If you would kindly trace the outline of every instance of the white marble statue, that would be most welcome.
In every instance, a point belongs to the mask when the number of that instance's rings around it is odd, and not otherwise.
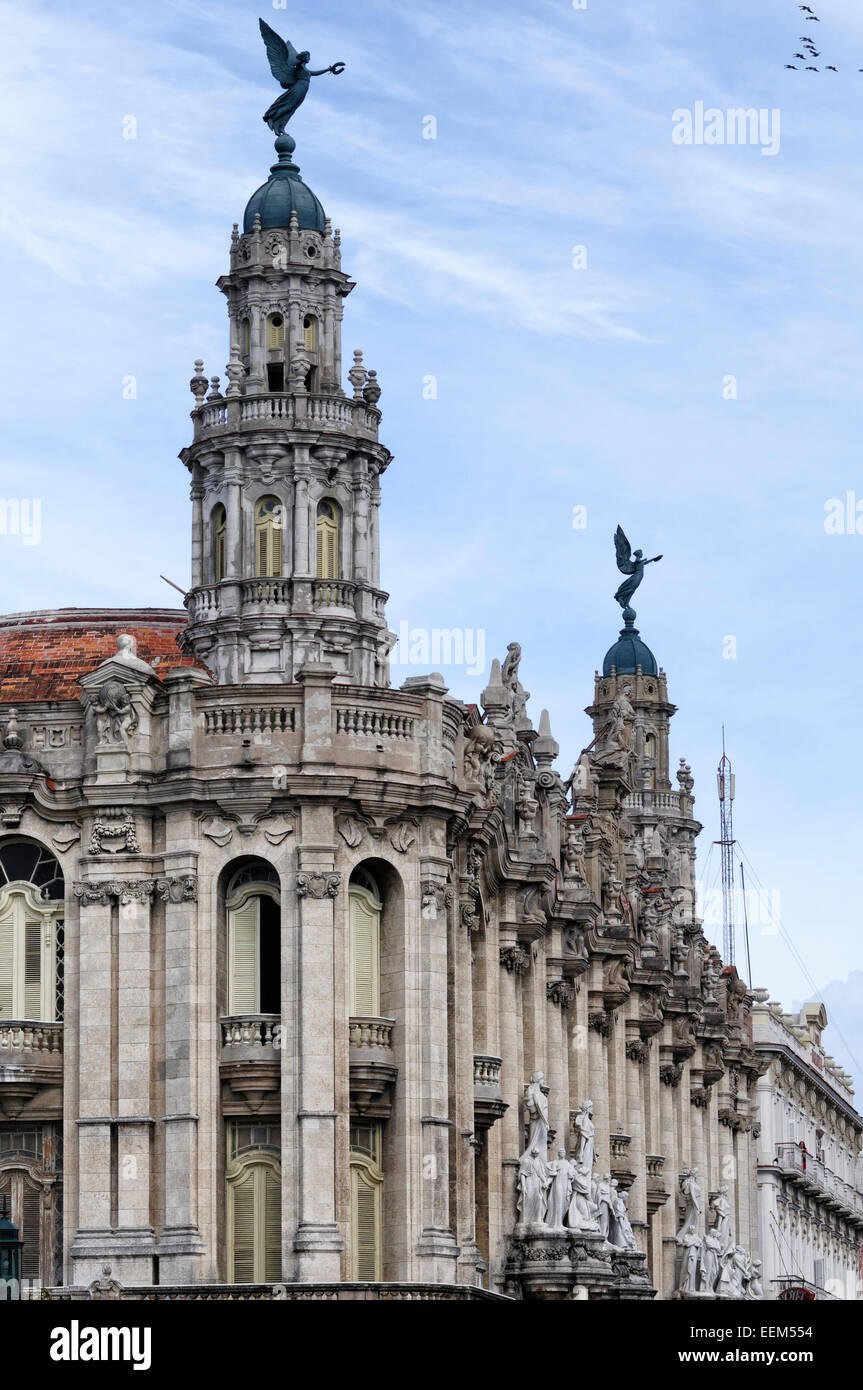
[[[547,1164],[550,1181],[547,1196],[546,1224],[552,1229],[562,1229],[569,1209],[572,1180],[569,1163],[567,1159],[565,1149],[561,1148],[557,1150],[557,1158]]]
[[[579,1164],[592,1170],[595,1160],[595,1126],[593,1122],[593,1100],[584,1100],[575,1117],[576,1141],[575,1161]]]
[[[594,1200],[597,1208],[597,1218],[599,1230],[604,1239],[608,1241],[613,1225],[613,1192],[611,1174],[605,1174],[597,1180],[594,1196]]]
[[[711,1209],[714,1213],[713,1229],[716,1231],[719,1241],[721,1255],[725,1255],[732,1243],[731,1226],[731,1207],[728,1197],[728,1185],[723,1185],[711,1200],[710,1205]]]
[[[541,1159],[535,1146],[530,1152],[523,1154],[519,1162],[518,1189],[519,1195],[517,1205],[521,1222],[526,1226],[540,1226],[545,1224],[547,1203],[546,1194],[550,1180],[547,1174],[547,1164]]]
[[[676,1238],[678,1244],[688,1245],[695,1239],[699,1239],[700,1218],[703,1207],[703,1192],[698,1183],[698,1168],[692,1168],[680,1176],[680,1190],[684,1197],[686,1205],[683,1222]]]
[[[571,1187],[571,1198],[567,1216],[567,1224],[570,1229],[595,1231],[599,1228],[594,1205],[591,1198],[592,1182],[591,1169],[571,1158],[570,1163]]]
[[[545,1170],[547,1166],[547,1159],[549,1124],[548,1102],[543,1090],[544,1074],[538,1071],[532,1074],[531,1081],[525,1086],[525,1106],[528,1114],[529,1130],[525,1153],[529,1154],[535,1149],[539,1156]]]
[[[716,1290],[719,1277],[722,1251],[719,1236],[715,1227],[706,1232],[701,1255],[701,1289],[712,1292]]]
[[[617,1248],[634,1251],[638,1249],[628,1214],[628,1192],[624,1190],[616,1190],[613,1199],[614,1232],[611,1243]]]

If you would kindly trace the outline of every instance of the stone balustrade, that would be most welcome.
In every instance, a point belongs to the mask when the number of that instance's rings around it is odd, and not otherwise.
[[[395,1019],[375,1016],[352,1016],[348,1021],[350,1090],[352,1106],[362,1115],[377,1118],[388,1118],[392,1109],[392,1090],[398,1075],[391,1043]]]
[[[328,431],[362,435],[377,440],[381,413],[376,408],[344,396],[297,393],[262,393],[223,398],[207,402],[193,412],[196,440],[228,431],[245,431],[271,428],[282,430],[304,426]]]
[[[222,1044],[223,1050],[242,1048],[254,1048],[269,1049],[277,1045],[276,1032],[280,1022],[278,1014],[249,1014],[224,1017],[221,1020]]]
[[[349,1019],[349,1034],[350,1046],[356,1048],[378,1047],[387,1049],[391,1049],[391,1038],[394,1020],[389,1018],[366,1016],[354,1016]]]
[[[25,1052],[47,1054],[63,1054],[63,1022],[43,1022],[8,1020],[0,1020],[0,1064],[2,1064],[4,1054]]]
[[[503,1115],[508,1107],[502,1100],[501,1079],[502,1059],[495,1056],[482,1054],[474,1056],[474,1127],[480,1132],[487,1130]]]

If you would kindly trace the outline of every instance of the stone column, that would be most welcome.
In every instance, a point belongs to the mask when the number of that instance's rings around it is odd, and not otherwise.
[[[476,1046],[473,1011],[473,990],[470,933],[462,924],[457,902],[453,900],[448,911],[444,904],[446,891],[442,882],[431,876],[440,871],[437,860],[421,865],[422,883],[423,923],[441,916],[448,922],[450,968],[449,975],[452,1021],[449,1055],[449,1085],[452,1102],[451,1118],[453,1129],[450,1151],[454,1165],[454,1210],[452,1214],[459,1248],[458,1282],[481,1283],[478,1268],[480,1262],[475,1225],[476,1181],[474,1144],[483,1142],[487,1135],[475,1134],[473,1059],[475,1052],[486,1051],[485,1039]],[[479,943],[477,949],[482,950],[486,943]]]
[[[338,1280],[341,1276],[342,1241],[336,1215],[336,1172],[334,1020],[334,898],[341,888],[341,876],[333,870],[334,845],[305,843],[305,817],[304,813],[304,843],[300,850],[300,870],[297,877],[300,986],[298,1000],[297,1062],[299,1098],[297,1146],[297,1182],[299,1217],[295,1243],[299,1281]],[[330,813],[324,808],[311,812],[309,818],[316,821]]]
[[[193,506],[191,573],[191,588],[197,588],[205,583],[204,548],[203,496],[204,492],[202,483],[197,479],[191,485],[190,494]]]
[[[490,1282],[498,1281],[501,1272],[494,1262],[504,1243],[504,1238],[514,1229],[518,1160],[524,1148],[522,1124],[522,1085],[526,1076],[521,1021],[521,981],[530,966],[530,956],[526,949],[518,945],[516,924],[501,922],[498,936],[499,984],[498,1007],[502,1097],[509,1107],[493,1130],[500,1157],[498,1172],[489,1164],[489,1224]],[[495,969],[493,957],[488,968]]]
[[[447,923],[445,914],[420,920],[417,882],[405,882],[405,929],[418,928],[415,945],[419,958],[416,1023],[420,1038],[422,1161],[424,1180],[420,1184],[421,1230],[416,1250],[419,1277],[428,1282],[455,1282],[458,1251],[451,1227],[449,1208],[449,1141],[451,1124],[448,1077]],[[472,1054],[462,1060],[472,1092],[473,1067]],[[466,993],[470,995],[469,958]],[[469,1228],[473,1232],[473,1211]]]
[[[164,903],[165,928],[164,1054],[165,1060],[164,1171],[165,1219],[159,1242],[160,1276],[164,1283],[195,1282],[200,1276],[200,1257],[206,1250],[198,1226],[198,1105],[195,1045],[199,1032],[196,967],[197,955],[197,853],[178,849],[164,855],[165,876],[156,882],[159,896]],[[184,817],[185,824],[172,827],[172,840],[193,840],[192,822]]]
[[[362,479],[355,484],[353,493],[354,501],[353,530],[353,566],[351,576],[355,582],[368,582],[369,560],[369,536],[368,515],[370,487],[366,479]]]
[[[118,1277],[129,1282],[151,1282],[153,1276],[154,1230],[152,1222],[150,1161],[152,1120],[150,1096],[152,1055],[150,914],[154,881],[138,879],[122,882],[118,905],[117,970],[117,1124],[118,1128],[117,1233],[129,1254]]]
[[[80,901],[79,948],[79,1057],[77,1130],[66,1139],[78,1147],[78,1228],[70,1250],[71,1282],[84,1284],[101,1275],[105,1239],[110,1237],[112,1224],[112,990],[112,900],[95,884],[76,884],[76,895]]]
[[[294,503],[294,575],[308,577],[312,574],[310,548],[309,485],[309,475],[298,471],[295,476]]]

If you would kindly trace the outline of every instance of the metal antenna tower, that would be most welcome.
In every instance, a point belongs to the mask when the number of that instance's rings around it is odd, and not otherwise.
[[[717,781],[720,809],[720,837],[722,885],[723,911],[723,961],[726,966],[735,964],[734,887],[734,861],[733,804],[735,793],[735,777],[725,750],[725,733],[723,724],[722,737],[722,757],[717,770]]]

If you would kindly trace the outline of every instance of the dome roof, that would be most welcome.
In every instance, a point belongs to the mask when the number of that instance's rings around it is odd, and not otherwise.
[[[299,168],[290,159],[296,144],[292,137],[283,135],[276,140],[275,146],[280,158],[271,168],[270,177],[251,197],[246,207],[243,222],[243,232],[249,233],[253,231],[255,215],[259,214],[261,228],[287,228],[295,211],[300,229],[324,232],[326,216],[318,198],[299,177]]]
[[[653,654],[644,642],[640,640],[638,630],[633,627],[632,620],[628,619],[620,632],[618,640],[606,653],[603,664],[603,676],[610,676],[613,666],[618,674],[635,674],[639,665],[645,675],[658,675],[658,670],[656,660]]]
[[[184,609],[128,609],[66,608],[0,616],[0,700],[11,705],[36,700],[78,699],[80,695],[79,679],[96,668],[100,662],[116,654],[116,638],[121,633],[130,633],[137,638],[138,655],[154,667],[156,674],[180,666],[205,667],[193,657],[182,655],[176,640],[189,621]]]

